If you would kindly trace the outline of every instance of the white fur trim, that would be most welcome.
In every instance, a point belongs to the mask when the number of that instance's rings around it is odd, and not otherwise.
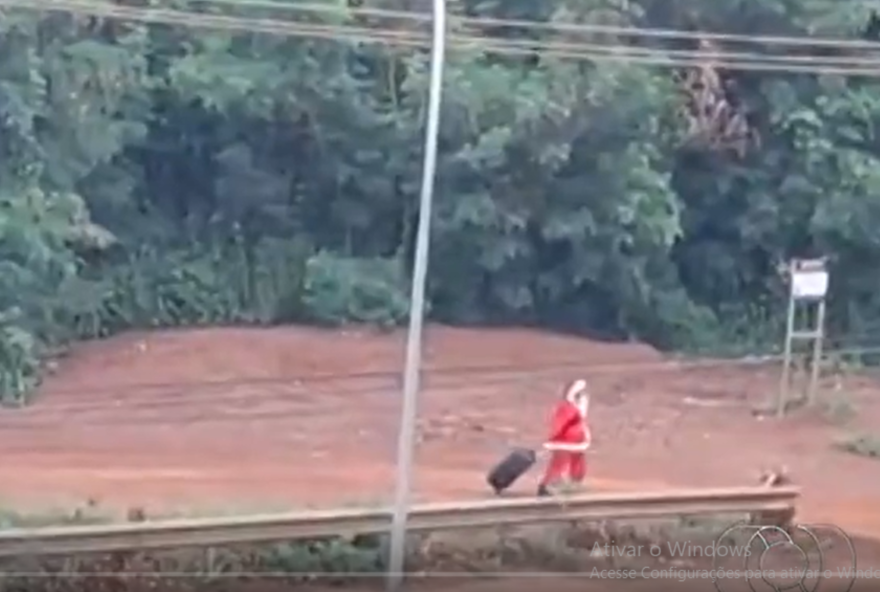
[[[589,442],[586,442],[578,444],[548,442],[544,444],[544,450],[555,451],[582,452],[588,450],[590,446]]]
[[[582,393],[576,398],[575,404],[582,419],[584,419],[587,417],[589,405],[589,395]]]
[[[568,389],[565,396],[567,400],[573,403],[577,404],[577,399],[586,391],[587,387],[586,381],[582,379],[577,379],[579,380],[574,381]]]

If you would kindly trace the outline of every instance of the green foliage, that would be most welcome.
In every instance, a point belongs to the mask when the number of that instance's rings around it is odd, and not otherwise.
[[[40,348],[35,336],[17,324],[20,315],[18,309],[13,309],[0,316],[0,367],[3,371],[0,375],[0,393],[4,394],[3,403],[14,402],[19,403],[23,401],[27,393],[39,383],[39,362]]]
[[[327,541],[316,541],[312,543],[294,543],[278,545],[271,550],[263,560],[263,567],[271,572],[278,573],[303,574],[316,573],[357,574],[380,573],[384,563],[381,548],[354,545],[339,538]]]
[[[293,315],[300,299],[304,253],[286,243],[279,244],[270,240],[258,244],[246,252],[236,245],[203,249],[190,249],[160,253],[148,248],[141,249],[123,265],[114,267],[98,281],[79,280],[81,288],[86,290],[85,297],[81,299],[82,307],[72,319],[79,337],[101,337],[131,327],[167,327],[193,325],[243,323],[270,324]]]
[[[59,340],[58,318],[63,312],[66,284],[77,274],[76,253],[85,249],[104,248],[114,240],[110,233],[91,222],[83,200],[74,194],[51,194],[31,186],[0,196],[0,310],[0,402],[20,403],[28,392],[38,384],[42,354]]]
[[[400,262],[390,259],[369,260],[339,257],[322,251],[310,258],[306,267],[303,304],[311,319],[324,324],[339,325],[349,322],[368,323],[384,327],[391,327],[399,324],[408,317],[409,303],[406,278],[401,274]]]
[[[131,328],[227,323],[366,322],[392,327],[405,319],[417,216],[428,65],[425,54],[404,48],[370,47],[352,40],[307,39],[136,24],[10,9],[0,23],[0,397],[16,402],[39,381],[40,360],[75,338],[98,338]],[[837,333],[874,325],[880,318],[880,139],[880,86],[874,79],[765,72],[713,72],[726,83],[711,90],[710,111],[730,113],[738,134],[703,129],[693,115],[681,74],[703,76],[704,69],[675,72],[635,64],[489,55],[477,48],[450,54],[446,69],[428,298],[433,317],[459,323],[535,323],[572,331],[597,332],[717,355],[763,350],[777,340],[786,289],[778,267],[792,256],[829,255],[834,269],[829,323]],[[683,27],[744,34],[857,37],[871,8],[867,0],[843,4],[829,0],[747,0],[732,4],[697,0],[613,2],[461,2],[451,8],[475,16],[650,27]],[[553,42],[562,34],[543,30],[466,32]],[[580,42],[626,43],[608,34],[584,34]],[[225,5],[216,10],[249,17],[259,8]],[[340,13],[332,22],[357,20]]]

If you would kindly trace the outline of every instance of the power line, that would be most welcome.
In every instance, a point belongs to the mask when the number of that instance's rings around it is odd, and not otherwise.
[[[39,5],[28,4],[23,0],[0,0],[0,6],[46,11],[58,11],[153,24],[176,25],[254,33],[278,34],[286,36],[373,43],[426,49],[429,40],[424,35],[387,29],[375,29],[346,26],[318,25],[203,14],[171,10],[144,9],[120,6],[106,6],[62,0],[44,2]],[[460,49],[474,49],[484,52],[505,55],[552,57],[673,67],[688,67],[704,65],[704,61],[671,57],[663,50],[636,48],[628,46],[599,46],[592,44],[564,44],[563,49],[552,45],[465,35],[450,35],[450,43]],[[724,62],[719,59],[723,54],[711,52],[693,52],[702,60],[712,60],[713,66],[730,70],[858,76],[877,76],[880,72],[880,60],[863,60],[878,67],[862,68],[776,63],[764,63],[772,56],[756,56],[751,59],[758,61]],[[809,59],[834,59],[821,57],[791,56]],[[631,54],[634,50],[643,52],[647,55]],[[598,53],[596,47],[612,53]]]
[[[593,51],[618,55],[625,54],[690,58],[696,60],[727,60],[738,59],[765,62],[815,63],[842,66],[849,66],[853,64],[878,65],[877,58],[820,56],[781,56],[739,52],[723,52],[646,48],[618,44],[564,43],[540,44],[544,50],[559,51]],[[344,33],[349,36],[375,35],[403,41],[427,42],[427,35],[387,28],[364,28],[335,25],[323,25],[311,23],[278,23],[264,19],[255,19],[160,9],[145,9],[160,18],[173,14],[201,19],[206,24],[229,24],[230,20],[260,25],[273,24],[302,26],[301,32],[311,32],[337,35]],[[533,52],[537,42],[529,40],[492,38],[484,36],[454,35],[450,38],[463,42],[476,40],[500,43],[510,47],[517,47]],[[251,5],[280,4],[275,2],[223,0],[207,0],[214,3]],[[98,5],[93,2],[63,0],[56,5],[83,7],[90,10]],[[102,10],[108,9],[120,11],[129,10],[146,10],[115,6],[101,6]],[[417,14],[398,11],[379,11],[384,13]],[[307,5],[312,8],[331,8],[325,6]],[[18,6],[27,7],[25,3],[19,1]],[[279,5],[293,8],[299,5]],[[285,25],[281,30],[287,30]]]
[[[502,19],[487,17],[470,17],[462,15],[452,15],[452,20],[465,24],[484,27],[511,28],[534,30],[549,30],[559,32],[605,34],[636,38],[651,38],[673,40],[711,41],[772,45],[803,46],[842,49],[880,50],[880,42],[861,40],[804,37],[716,33],[705,31],[686,31],[664,28],[648,28],[580,23],[545,22],[521,19]],[[408,20],[419,22],[429,22],[432,18],[431,13],[364,7],[349,7],[312,3],[289,3],[276,0],[197,0],[202,3],[239,7],[262,8],[292,12],[321,13]]]

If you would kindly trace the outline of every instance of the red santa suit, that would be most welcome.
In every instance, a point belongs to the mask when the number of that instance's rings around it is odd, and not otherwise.
[[[586,475],[586,451],[590,447],[591,435],[588,423],[588,414],[589,398],[586,381],[578,379],[567,388],[563,400],[556,405],[552,416],[550,436],[543,447],[551,453],[545,474],[540,484],[540,492],[546,493],[546,486],[569,477],[573,482],[582,482]]]

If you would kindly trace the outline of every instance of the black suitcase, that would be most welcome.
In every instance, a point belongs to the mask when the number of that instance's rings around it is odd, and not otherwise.
[[[518,448],[514,450],[490,471],[487,477],[487,481],[496,494],[500,494],[509,487],[535,464],[537,460],[536,451],[523,448]]]

